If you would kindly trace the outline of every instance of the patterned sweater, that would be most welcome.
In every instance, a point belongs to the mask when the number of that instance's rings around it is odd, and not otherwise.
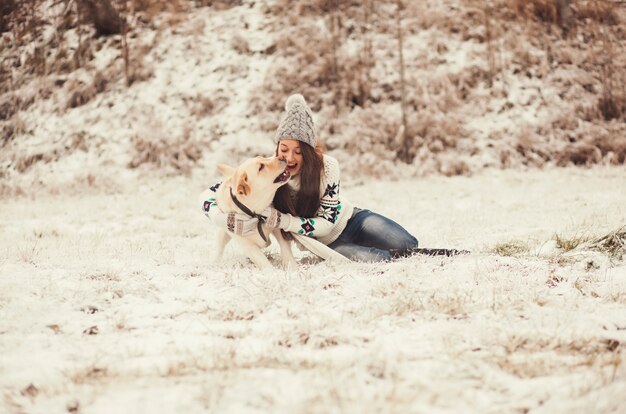
[[[315,216],[311,218],[304,218],[292,216],[288,227],[288,231],[316,238],[321,242],[327,245],[336,240],[346,227],[348,221],[352,215],[355,206],[344,197],[340,196],[340,171],[338,161],[334,158],[325,154],[323,157],[324,167],[320,182],[320,206]],[[299,175],[289,181],[287,185],[298,191],[300,183]]]
[[[312,237],[327,245],[336,240],[343,231],[352,215],[354,207],[345,197],[340,197],[340,171],[338,161],[331,156],[323,155],[324,168],[320,182],[320,207],[314,217],[304,218],[290,215],[287,231]],[[219,209],[211,208],[216,206],[214,194],[220,186],[219,182],[203,194],[203,211],[211,220],[211,213],[215,213]],[[300,185],[300,179],[297,175],[286,184],[297,191]]]

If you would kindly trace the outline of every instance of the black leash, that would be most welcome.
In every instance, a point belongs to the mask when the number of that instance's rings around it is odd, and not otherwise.
[[[238,200],[232,191],[232,186],[230,189],[230,194],[231,198],[237,207],[245,214],[253,218],[258,218],[257,228],[259,233],[264,241],[268,244],[268,240],[264,233],[262,229],[262,225],[266,218],[263,216],[254,212]]]
[[[450,257],[460,255],[470,254],[470,251],[466,250],[449,249],[439,248],[408,248],[404,249],[391,249],[390,252],[391,256],[395,259],[398,258],[409,257],[413,255],[418,254],[430,256],[445,256]]]

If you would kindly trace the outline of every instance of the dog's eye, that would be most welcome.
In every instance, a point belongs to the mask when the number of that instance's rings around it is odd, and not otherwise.
[[[258,170],[259,172],[262,171],[265,166],[265,165],[261,163],[259,166],[259,170]]]

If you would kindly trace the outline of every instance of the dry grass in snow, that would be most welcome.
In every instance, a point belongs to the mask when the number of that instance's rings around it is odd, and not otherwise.
[[[474,255],[452,259],[415,257],[384,264],[331,265],[299,253],[300,269],[296,272],[259,272],[235,249],[228,246],[223,264],[209,262],[212,228],[193,203],[206,179],[147,179],[138,184],[127,182],[115,191],[32,193],[0,203],[0,411],[14,413],[209,412],[351,412],[602,413],[619,412],[626,402],[626,272],[622,231],[626,214],[626,174],[623,169],[597,168],[589,170],[565,169],[527,172],[494,171],[469,177],[434,177],[411,181],[369,183],[345,188],[345,192],[359,206],[372,207],[386,200],[395,201],[377,209],[405,225],[424,245],[472,248]],[[611,251],[602,248],[601,236],[613,234],[613,247]]]
[[[622,31],[623,9],[615,2],[577,1],[570,17],[556,13],[558,1],[449,1],[407,2],[402,21],[409,116],[407,130],[413,141],[414,163],[397,163],[397,149],[402,140],[394,1],[354,3],[303,1],[295,9],[286,1],[203,1],[187,8],[176,2],[133,2],[126,63],[121,36],[95,37],[92,28],[74,22],[64,29],[58,17],[66,3],[46,0],[39,7],[50,28],[17,45],[13,32],[3,34],[0,111],[0,413],[208,412],[345,412],[610,413],[626,406],[626,265],[626,173],[623,168],[551,169],[555,166],[625,163]],[[214,165],[272,152],[271,138],[286,94],[302,91],[315,110],[322,138],[342,166],[342,190],[358,205],[392,217],[419,238],[423,246],[469,248],[473,255],[451,259],[415,257],[384,264],[331,265],[299,252],[299,271],[259,272],[231,246],[222,264],[210,263],[212,228],[194,204],[197,194],[212,182]],[[50,53],[33,73],[8,64],[38,56],[50,39]],[[503,171],[498,169],[540,167],[545,171]],[[611,6],[599,15],[598,5]]]

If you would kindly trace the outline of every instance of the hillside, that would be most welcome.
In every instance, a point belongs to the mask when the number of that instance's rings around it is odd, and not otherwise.
[[[292,92],[304,93],[316,114],[320,136],[348,174],[358,172],[361,177],[415,177],[429,174],[468,175],[486,168],[518,168],[570,165],[623,164],[626,156],[624,7],[620,1],[573,1],[563,18],[558,2],[501,0],[488,3],[469,0],[408,2],[398,10],[396,1],[332,2],[319,0],[258,2],[250,1],[113,1],[125,29],[120,34],[100,35],[85,11],[94,0],[13,2],[15,9],[3,16],[0,116],[0,178],[4,194],[15,194],[38,185],[92,183],[157,174],[211,174],[216,160],[236,164],[247,156],[272,152],[272,137],[285,97]],[[403,40],[404,83],[399,68],[398,26]],[[403,124],[403,94],[406,129]]]

